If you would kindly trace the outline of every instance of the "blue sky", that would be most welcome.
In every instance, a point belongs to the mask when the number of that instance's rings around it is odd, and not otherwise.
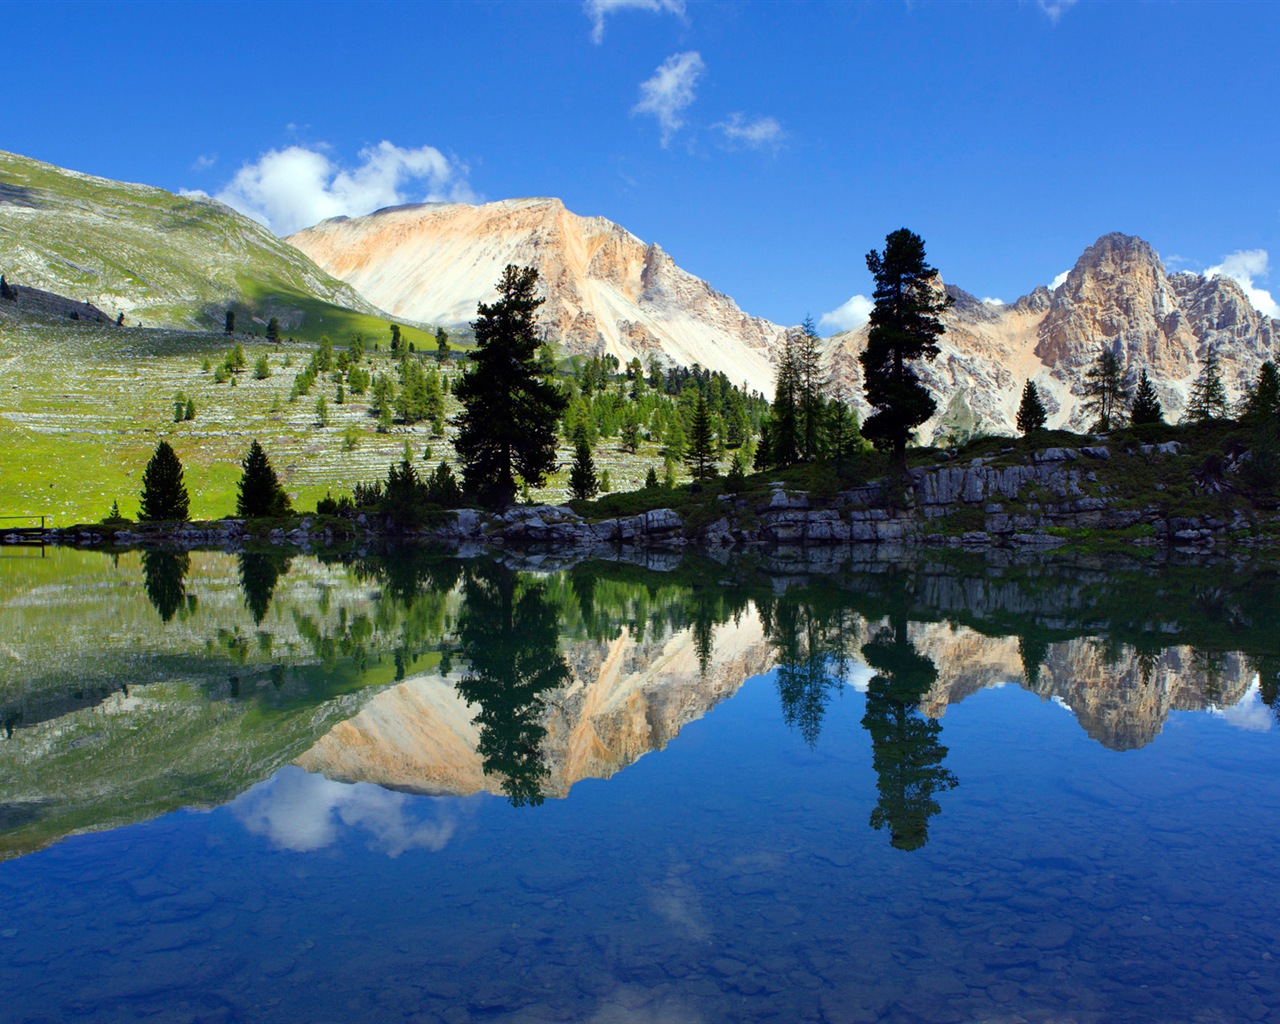
[[[1113,229],[1143,236],[1177,269],[1225,268],[1269,302],[1269,253],[1280,257],[1280,148],[1276,140],[1280,4],[1215,2],[767,3],[594,0],[587,3],[32,3],[5,6],[3,35],[18,42],[0,69],[5,106],[0,147],[103,176],[222,195],[286,231],[324,215],[431,197],[490,200],[529,195],[559,195],[574,212],[607,217],[668,250],[679,264],[735,298],[746,311],[786,324],[829,312],[871,287],[864,254],[901,225],[921,233],[942,276],[978,295],[1011,300],[1068,269],[1088,243]]]

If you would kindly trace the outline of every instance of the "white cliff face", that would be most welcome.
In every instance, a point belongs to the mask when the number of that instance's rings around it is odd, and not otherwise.
[[[1116,354],[1134,381],[1144,368],[1156,386],[1167,420],[1176,422],[1186,409],[1191,388],[1211,347],[1218,353],[1229,394],[1238,400],[1265,360],[1276,358],[1280,323],[1257,312],[1235,281],[1186,273],[1168,274],[1155,251],[1140,238],[1110,233],[1088,248],[1057,290],[1039,288],[1010,305],[989,306],[957,288],[947,288],[957,302],[942,318],[947,327],[937,359],[919,367],[938,404],[938,413],[920,430],[924,440],[1013,431],[1024,382],[1034,379],[1049,414],[1048,426],[1084,430],[1091,424],[1080,395],[1086,372],[1104,346]],[[830,338],[826,352],[834,378],[843,382],[857,405],[861,402],[861,370],[856,357],[865,348],[867,327]]]
[[[324,268],[394,314],[414,320],[451,325],[474,321],[478,303],[496,298],[496,283],[507,263],[537,267],[546,301],[539,315],[550,336],[571,353],[611,353],[623,361],[652,354],[683,365],[698,363],[763,392],[773,391],[772,358],[782,331],[776,324],[744,314],[731,299],[678,267],[658,245],[647,245],[621,227],[601,217],[581,217],[567,210],[559,200],[535,198],[502,201],[479,206],[451,203],[396,207],[363,217],[330,219],[290,237],[290,241]]]

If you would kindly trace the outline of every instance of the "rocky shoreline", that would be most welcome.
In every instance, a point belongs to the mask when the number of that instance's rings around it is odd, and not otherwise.
[[[1113,458],[1105,444],[1075,448],[1046,448],[1029,463],[1000,464],[999,457],[976,458],[967,463],[911,470],[910,479],[895,487],[885,482],[870,483],[820,496],[773,483],[765,494],[720,494],[695,516],[684,517],[673,508],[658,508],[632,515],[591,521],[566,506],[516,506],[500,514],[467,509],[439,514],[433,524],[415,531],[398,530],[374,514],[345,519],[305,515],[287,526],[230,519],[194,524],[98,525],[46,530],[37,541],[52,545],[133,547],[163,545],[236,549],[252,543],[316,547],[389,538],[439,544],[458,549],[518,547],[584,550],[629,548],[677,549],[692,546],[713,550],[770,547],[872,545],[941,547],[1047,549],[1088,538],[1187,551],[1269,547],[1280,541],[1280,517],[1272,510],[1234,506],[1215,512],[1178,512],[1156,500],[1144,503],[1099,482],[1098,469]],[[1182,459],[1177,441],[1128,451],[1145,458]],[[32,543],[32,535],[0,534],[5,543]]]

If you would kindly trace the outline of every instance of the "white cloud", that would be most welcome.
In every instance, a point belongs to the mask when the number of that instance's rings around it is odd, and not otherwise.
[[[1247,731],[1268,731],[1272,728],[1274,721],[1271,709],[1261,701],[1259,680],[1255,679],[1248,690],[1236,704],[1223,709],[1211,708],[1209,713],[1221,718],[1233,727]]]
[[[1056,291],[1066,280],[1069,275],[1070,271],[1064,271],[1055,276],[1049,286],[1049,291]]]
[[[244,165],[215,198],[262,223],[277,234],[286,235],[338,215],[357,216],[417,199],[424,201],[472,201],[475,197],[466,181],[467,168],[429,145],[407,150],[384,140],[359,152],[360,164],[352,169],[341,168],[323,151],[296,145],[266,152],[255,162]]]
[[[827,328],[835,332],[853,330],[866,323],[874,306],[874,302],[868,297],[859,294],[853,296],[839,307],[822,315],[819,321],[819,328]]]
[[[200,154],[192,164],[192,169],[196,171],[201,171],[209,169],[217,163],[218,158],[217,154]]]
[[[601,43],[604,36],[605,22],[606,16],[625,10],[633,10],[656,13],[670,13],[682,18],[685,13],[685,0],[584,0],[583,9],[592,22],[592,41],[597,44]]]
[[[1006,304],[1003,299],[992,297],[985,297],[981,299],[982,303],[992,306],[1002,306]]]
[[[411,849],[442,850],[452,837],[458,824],[445,802],[414,798],[367,783],[345,784],[289,766],[271,779],[252,788],[232,802],[232,810],[249,832],[264,836],[280,848],[304,853],[330,846],[338,837],[340,826],[360,829],[369,834],[369,847],[393,858]],[[426,807],[438,813],[435,821],[417,820],[409,811]]]
[[[1038,0],[1038,5],[1040,9],[1049,19],[1051,23],[1056,24],[1065,12],[1075,5],[1076,0]]]
[[[1255,278],[1267,278],[1269,268],[1269,256],[1265,249],[1240,250],[1227,255],[1220,264],[1206,269],[1203,275],[1207,278],[1222,276],[1234,280],[1243,290],[1252,304],[1260,313],[1273,318],[1280,318],[1280,307],[1269,291],[1255,286]]]
[[[741,113],[731,113],[725,121],[717,123],[713,127],[721,131],[728,142],[754,149],[769,148],[776,149],[786,136],[778,120],[770,116],[761,117],[749,120]]]
[[[672,136],[684,125],[683,113],[694,101],[697,82],[705,71],[705,64],[697,51],[689,51],[672,55],[658,67],[653,77],[640,85],[641,99],[632,109],[632,114],[651,114],[657,119],[662,130],[661,145],[666,148]]]
[[[209,198],[208,193],[201,189],[193,189],[179,188],[176,193],[182,197],[193,198]]]

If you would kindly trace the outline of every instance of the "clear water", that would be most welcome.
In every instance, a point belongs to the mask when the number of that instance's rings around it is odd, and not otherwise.
[[[858,565],[821,578],[699,564],[665,574],[598,565],[555,574],[519,574],[481,563],[405,573],[406,559],[344,566],[294,558],[263,602],[244,599],[241,566],[230,556],[193,554],[179,603],[148,600],[140,559],[64,553],[41,565],[0,561],[1,690],[10,731],[0,757],[0,979],[6,1021],[580,1021],[1201,1022],[1280,1021],[1280,857],[1280,729],[1273,709],[1280,630],[1274,572],[1227,567]],[[425,749],[442,736],[473,736],[446,712],[467,692],[480,753]],[[421,735],[408,710],[430,704]]]

